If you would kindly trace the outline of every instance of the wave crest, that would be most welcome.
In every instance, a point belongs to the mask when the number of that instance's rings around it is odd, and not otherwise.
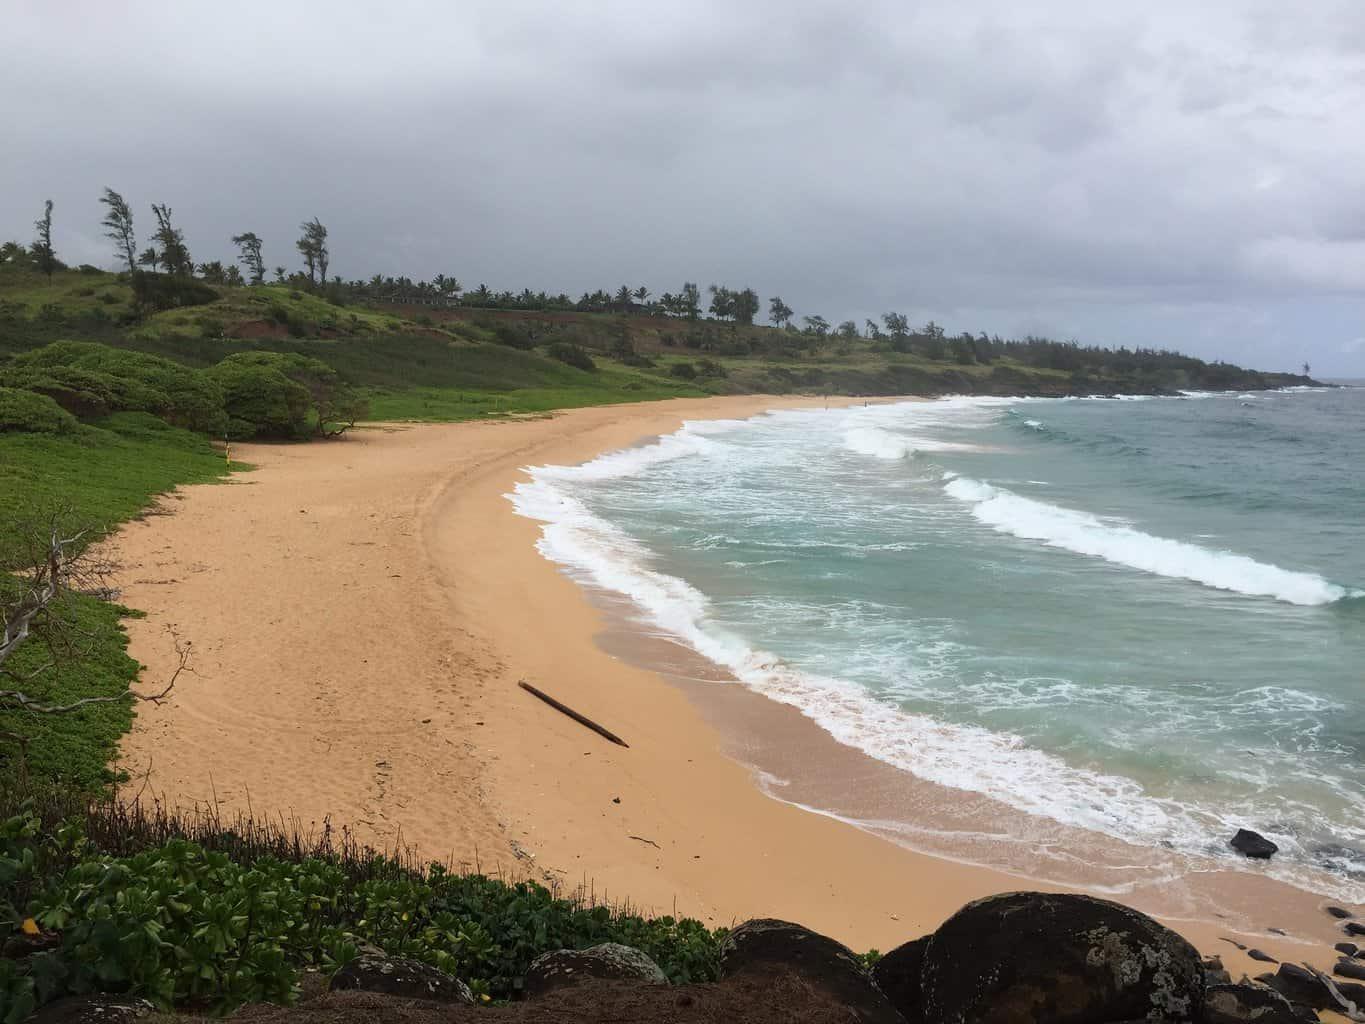
[[[972,516],[998,531],[1165,577],[1189,580],[1212,588],[1254,596],[1270,597],[1293,605],[1324,605],[1365,594],[1334,583],[1316,574],[1289,570],[1228,551],[1211,550],[1191,543],[1154,536],[1129,527],[1107,523],[1090,514],[1030,499],[968,477],[952,477],[943,485],[947,495],[971,505]]]

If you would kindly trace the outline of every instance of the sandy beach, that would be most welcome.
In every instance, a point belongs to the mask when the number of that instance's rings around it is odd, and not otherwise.
[[[799,715],[679,663],[673,682],[648,667],[660,654],[636,648],[621,620],[536,552],[539,524],[515,515],[506,497],[526,465],[575,463],[674,430],[684,419],[742,417],[823,400],[747,396],[581,409],[539,419],[445,425],[366,427],[330,444],[234,446],[233,457],[254,467],[222,484],[189,487],[163,500],[168,512],[127,524],[114,540],[125,604],[148,613],[126,624],[149,687],[174,668],[173,634],[193,644],[192,670],[164,706],[143,706],[122,751],[128,789],[171,803],[354,826],[361,838],[382,846],[413,844],[424,857],[547,880],[652,912],[687,914],[718,926],[758,915],[793,919],[859,948],[888,948],[927,932],[968,900],[994,892],[1045,887],[1011,873],[917,852],[838,820],[766,796],[748,765],[798,749],[837,779],[864,778],[882,793],[909,779],[836,743]],[[1330,944],[1340,936],[1319,898],[1251,873],[1211,870],[1193,881],[1156,878],[1117,898],[1159,915],[1238,974],[1262,972],[1223,936],[1287,960],[1330,963]],[[627,739],[629,749],[612,745],[517,688],[529,680]],[[807,779],[799,801],[820,804],[820,787]],[[749,756],[745,734],[761,737],[768,754]],[[920,787],[911,807],[943,799]]]

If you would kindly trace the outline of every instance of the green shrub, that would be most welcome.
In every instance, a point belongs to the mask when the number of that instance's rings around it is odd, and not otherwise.
[[[190,277],[146,272],[139,272],[133,276],[132,283],[135,300],[141,308],[154,311],[206,304],[216,301],[219,297],[215,290],[202,282]]]
[[[534,882],[510,883],[480,875],[454,875],[436,865],[419,872],[356,849],[337,857],[249,855],[238,837],[260,830],[211,828],[213,845],[225,842],[241,851],[230,855],[181,838],[166,839],[130,856],[105,856],[74,823],[45,829],[32,811],[0,821],[0,916],[12,924],[27,914],[61,939],[58,947],[29,959],[27,995],[41,1005],[69,992],[108,990],[146,997],[164,1007],[187,1003],[223,1013],[247,1001],[290,1001],[300,968],[315,967],[328,975],[356,955],[361,941],[376,944],[389,955],[413,957],[463,979],[486,998],[515,997],[530,961],[543,952],[613,941],[637,947],[654,959],[675,984],[715,980],[722,934],[690,919],[647,918],[560,897]],[[109,827],[98,818],[119,816],[117,843],[127,844],[127,812],[102,811],[99,805],[82,816],[91,836]],[[25,999],[22,982],[0,973],[0,998]]]
[[[290,378],[277,366],[251,360],[249,357],[268,353],[242,353],[229,357],[205,372],[221,389],[228,418],[227,435],[234,439],[261,437],[289,439],[302,438],[310,432],[309,414],[311,403],[307,389]]]
[[[75,431],[77,424],[76,419],[49,397],[29,391],[0,386],[0,433],[11,431],[60,434]]]
[[[672,365],[669,370],[670,375],[677,378],[690,381],[695,380],[698,376],[697,368],[690,362],[682,361]]]
[[[224,424],[222,391],[203,373],[167,359],[89,342],[61,341],[17,356],[0,373],[0,385],[25,389],[47,395],[76,416],[102,416],[115,411],[141,411],[151,413],[174,425],[220,435]]]
[[[300,439],[312,433],[330,435],[341,432],[366,413],[366,403],[360,395],[343,382],[336,370],[320,360],[294,353],[261,351],[234,354],[207,371],[223,388],[226,411],[231,420],[231,437],[257,436]]]
[[[554,342],[547,346],[545,351],[549,356],[575,368],[587,371],[595,370],[595,365],[590,355],[580,346],[564,342]]]

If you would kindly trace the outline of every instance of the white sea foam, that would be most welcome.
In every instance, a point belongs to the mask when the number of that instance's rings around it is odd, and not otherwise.
[[[1034,430],[1041,431],[1045,429],[1044,423],[1036,419],[1026,419],[1022,421],[1024,426]]]
[[[564,473],[560,467],[543,467],[508,495],[517,511],[544,524],[538,550],[583,581],[630,598],[651,626],[662,630],[728,670],[749,689],[799,709],[840,742],[940,785],[983,793],[1028,812],[1140,842],[1156,837],[1197,845],[1209,828],[1177,803],[1149,798],[1136,781],[1073,767],[1013,735],[973,726],[948,724],[924,715],[908,713],[878,698],[857,683],[803,672],[770,653],[755,649],[713,622],[706,597],[683,580],[651,569],[649,553],[620,530],[599,517],[557,483]]]
[[[974,517],[1001,532],[1166,577],[1190,580],[1213,588],[1254,596],[1263,596],[1298,605],[1321,605],[1365,594],[1330,582],[1317,574],[1289,570],[1228,551],[1217,551],[1186,542],[1149,535],[1133,528],[1104,521],[1088,513],[1037,501],[964,476],[945,477],[944,490],[952,497],[969,504]]]

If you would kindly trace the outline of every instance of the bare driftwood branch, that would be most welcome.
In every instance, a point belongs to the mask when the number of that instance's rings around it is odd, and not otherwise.
[[[562,703],[522,679],[518,685],[547,704],[615,744],[628,748],[629,744],[612,732],[596,722]]]
[[[21,691],[13,690],[0,690],[0,708],[8,705],[29,712],[45,714],[60,714],[72,712],[86,706],[119,702],[131,697],[137,700],[158,705],[170,694],[181,674],[187,670],[192,645],[189,641],[183,642],[176,638],[175,647],[178,657],[177,667],[164,687],[155,694],[143,694],[129,688],[117,694],[104,696],[82,698],[66,704],[48,704],[34,698]]]
[[[19,531],[18,540],[29,548],[24,560],[28,568],[14,575],[18,586],[0,591],[0,682],[8,681],[13,688],[0,689],[0,708],[39,714],[66,714],[91,705],[115,703],[131,698],[158,704],[170,694],[181,674],[187,670],[191,645],[172,634],[179,663],[168,681],[157,693],[145,694],[129,688],[120,693],[59,703],[35,694],[27,685],[46,673],[58,670],[61,662],[81,656],[81,641],[94,643],[94,635],[59,612],[62,599],[72,593],[101,594],[116,593],[105,586],[113,566],[88,547],[89,529],[69,534],[62,530],[56,515],[39,530]],[[6,663],[29,640],[45,643],[52,657],[36,668],[20,673]],[[0,738],[14,739],[11,734],[3,734]]]
[[[657,849],[661,849],[658,843],[645,837],[634,835],[628,835],[628,838],[634,840],[647,844]]]

